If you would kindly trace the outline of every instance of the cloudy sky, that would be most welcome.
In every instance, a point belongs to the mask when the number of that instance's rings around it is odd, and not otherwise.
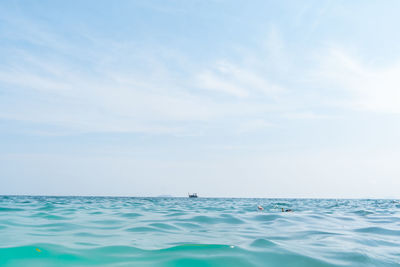
[[[184,197],[188,192],[197,192],[200,196],[233,197],[400,197],[400,1],[233,1],[229,0],[199,1],[60,1],[56,0],[28,1],[3,0],[0,4],[0,194],[157,196],[165,194]]]

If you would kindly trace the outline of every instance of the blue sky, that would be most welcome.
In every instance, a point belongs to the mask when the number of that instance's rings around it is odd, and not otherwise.
[[[196,191],[202,196],[270,197],[399,197],[400,155],[400,41],[398,12],[400,1],[118,1],[8,1],[0,2],[0,194],[103,195],[154,196],[164,194],[179,196]]]

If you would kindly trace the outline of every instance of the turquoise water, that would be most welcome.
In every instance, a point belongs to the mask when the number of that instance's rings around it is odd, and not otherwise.
[[[0,196],[0,266],[272,266],[400,266],[400,203],[393,200],[275,199],[149,198],[79,197],[52,197]],[[281,212],[281,208],[291,208],[294,212]],[[257,211],[257,205],[263,205],[264,211]]]

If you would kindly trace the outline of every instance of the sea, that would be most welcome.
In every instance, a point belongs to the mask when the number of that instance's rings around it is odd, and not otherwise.
[[[126,197],[64,197],[42,196],[0,196],[0,266],[172,266],[364,266],[400,266],[400,201],[388,199],[281,199],[239,198],[148,198]],[[292,210],[292,212],[282,212],[282,208]]]

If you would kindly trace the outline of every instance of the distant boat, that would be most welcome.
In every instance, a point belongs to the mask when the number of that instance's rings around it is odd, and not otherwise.
[[[189,198],[198,198],[198,197],[197,193],[193,193],[193,194],[188,193]]]

